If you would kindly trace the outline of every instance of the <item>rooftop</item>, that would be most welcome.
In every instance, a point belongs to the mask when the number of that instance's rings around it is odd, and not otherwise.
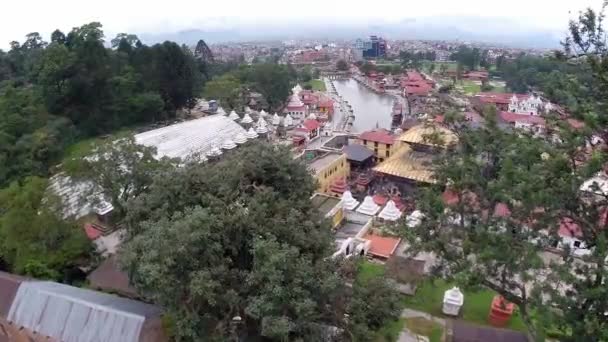
[[[316,158],[309,163],[309,168],[313,171],[315,175],[321,172],[328,166],[339,159],[344,155],[340,153],[334,153],[330,152],[326,154]]]
[[[329,214],[340,202],[341,200],[338,198],[333,197],[322,194],[315,194],[311,199],[313,206],[317,208],[324,216]]]
[[[367,131],[360,134],[359,139],[364,140],[386,144],[393,144],[395,140],[395,136],[391,134],[388,130],[384,129],[374,129],[376,130]]]
[[[402,142],[420,144],[430,146],[436,146],[447,147],[456,143],[458,140],[457,136],[450,130],[440,125],[434,124],[419,124],[409,129],[399,136],[398,140]],[[433,141],[436,137],[438,141]]]
[[[196,154],[207,154],[214,146],[221,146],[223,142],[229,139],[233,140],[238,134],[245,134],[246,130],[229,118],[218,114],[216,114],[176,124],[145,132],[135,135],[136,142],[143,145],[156,147],[157,151],[159,157],[182,158],[186,158]]]
[[[388,259],[395,251],[401,240],[400,238],[386,237],[375,235],[367,235],[363,238],[371,242],[371,247],[369,253],[374,256]]]
[[[374,154],[373,151],[362,145],[356,144],[351,144],[353,145],[348,145],[343,148],[343,152],[347,155],[347,159],[358,162],[362,162],[372,158]]]
[[[416,152],[408,146],[404,146],[386,160],[374,168],[374,171],[398,177],[426,183],[435,183],[433,176],[433,172],[431,168],[431,156],[425,153]]]

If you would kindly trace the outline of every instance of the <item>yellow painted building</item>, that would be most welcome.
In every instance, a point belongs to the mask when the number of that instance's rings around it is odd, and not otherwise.
[[[325,218],[329,219],[333,228],[337,228],[343,221],[345,217],[344,214],[344,210],[341,204],[341,199],[329,196],[324,194],[316,193],[311,199],[313,204],[321,213]]]
[[[374,162],[380,163],[392,156],[396,149],[397,142],[394,135],[387,130],[383,129],[378,129],[370,131],[364,132],[359,136],[359,143],[368,148],[374,152]]]
[[[330,193],[330,186],[337,180],[342,178],[343,179],[347,178],[350,174],[350,169],[345,153],[340,153],[328,152],[317,157],[309,163],[309,167],[318,182],[318,191],[322,193]]]

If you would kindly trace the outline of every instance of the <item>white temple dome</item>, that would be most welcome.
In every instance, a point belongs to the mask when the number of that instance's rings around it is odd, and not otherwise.
[[[251,128],[247,131],[246,135],[248,139],[254,139],[258,137],[258,135],[254,129],[252,128]]]
[[[353,198],[352,193],[348,190],[346,190],[343,194],[341,198],[342,204],[344,209],[352,211],[353,210],[360,204],[357,200]]]
[[[298,84],[292,88],[292,93],[297,95],[298,94],[303,90],[301,86]]]
[[[265,124],[263,125],[258,125],[257,129],[256,127],[256,132],[259,134],[264,134],[268,133],[268,129],[266,125]]]
[[[265,117],[269,114],[266,112],[262,109],[259,114],[261,117]]]
[[[233,141],[237,144],[242,144],[246,143],[247,139],[247,138],[244,133],[239,133],[234,137]]]
[[[230,118],[232,120],[238,120],[240,118],[238,114],[233,110],[232,110],[229,115],[228,118]]]
[[[258,120],[256,125],[258,126],[256,127],[266,127],[267,125],[266,121],[260,116]]]
[[[364,199],[363,203],[358,207],[356,211],[363,214],[371,216],[375,215],[379,210],[381,208],[372,200],[374,199],[370,196],[366,196]]]
[[[317,116],[313,113],[311,113],[308,117],[309,120],[317,120]]]
[[[394,201],[393,200],[389,200],[386,204],[386,205],[382,210],[379,215],[379,217],[385,220],[392,221],[396,221],[401,217],[402,213],[397,207]]]
[[[276,126],[277,125],[279,125],[281,121],[281,117],[276,113],[275,113],[272,120],[272,124]]]
[[[207,154],[207,156],[211,157],[215,157],[223,155],[221,150],[218,146],[214,146]]]
[[[302,102],[297,94],[293,94],[295,95],[292,95],[288,104],[287,107],[295,108],[304,106],[303,102]]]
[[[221,147],[222,149],[229,150],[236,148],[237,146],[234,141],[233,141],[230,139],[226,139],[223,143]]]
[[[284,125],[289,127],[294,125],[294,121],[292,117],[288,114],[284,117]]]
[[[253,120],[249,114],[247,112],[242,119],[241,122],[241,123],[246,124],[250,124],[254,121]]]

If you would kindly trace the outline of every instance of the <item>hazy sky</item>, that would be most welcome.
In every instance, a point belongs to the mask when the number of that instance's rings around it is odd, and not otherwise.
[[[601,0],[424,0],[376,0],[372,1],[354,0],[187,0],[104,0],[93,2],[78,0],[2,0],[2,10],[0,14],[0,47],[6,47],[11,40],[21,40],[27,32],[37,31],[47,37],[56,27],[68,32],[72,27],[93,21],[100,21],[107,33],[128,32],[168,32],[193,28],[231,28],[243,23],[258,21],[265,23],[273,22],[277,25],[288,25],[290,19],[297,18],[304,19],[315,18],[329,27],[335,22],[361,20],[365,18],[375,17],[387,22],[422,16],[460,15],[510,18],[534,27],[556,30],[565,29],[569,18],[587,6],[599,7]]]

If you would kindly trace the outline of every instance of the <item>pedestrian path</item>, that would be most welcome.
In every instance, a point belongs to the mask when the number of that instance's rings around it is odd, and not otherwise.
[[[401,312],[401,317],[407,319],[418,318],[422,318],[427,320],[432,321],[442,326],[444,333],[444,337],[446,334],[450,335],[449,326],[448,328],[449,323],[443,318],[433,316],[425,312],[406,308]],[[405,327],[399,337],[397,341],[400,342],[418,342],[429,341],[428,337],[418,335],[413,333]]]

